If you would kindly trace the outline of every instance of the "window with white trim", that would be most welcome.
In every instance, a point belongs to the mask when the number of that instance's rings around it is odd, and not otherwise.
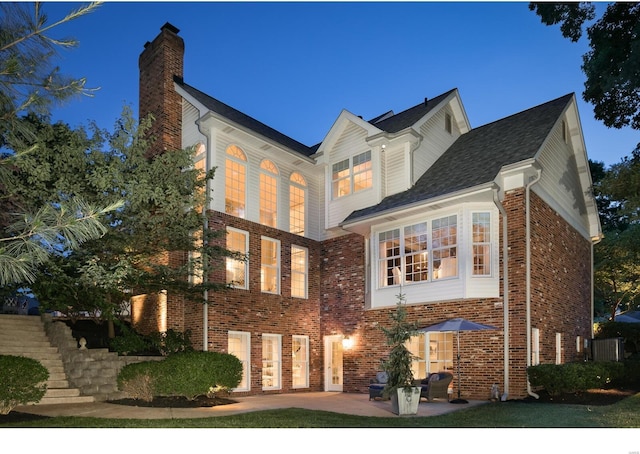
[[[531,365],[536,365],[540,364],[540,332],[538,328],[531,328]]]
[[[372,187],[373,183],[373,176],[371,156],[371,150],[362,153],[336,163],[332,165],[332,198],[335,199]]]
[[[292,335],[292,388],[309,388],[309,336]]]
[[[453,370],[453,332],[427,332],[411,337],[406,346],[413,356],[412,367],[413,374],[415,379],[423,379],[434,373]]]
[[[555,336],[555,364],[562,364],[562,334],[558,332]]]
[[[244,332],[228,331],[228,353],[236,356],[241,361],[243,374],[240,382],[234,391],[250,391],[250,333]]]
[[[226,283],[235,288],[248,289],[248,260],[232,257],[226,257]],[[249,236],[247,232],[228,227],[227,229],[226,248],[230,251],[240,254],[245,257],[248,252],[248,246]]]
[[[305,218],[306,212],[306,181],[303,176],[296,172],[295,172],[290,176],[289,197],[289,232],[303,236],[305,233],[306,222]]]
[[[291,247],[291,296],[297,298],[307,298],[308,278],[308,249],[293,245]]]
[[[225,213],[241,218],[245,218],[246,196],[246,156],[240,148],[234,145],[230,145],[226,150],[225,173]]]
[[[457,255],[457,215],[445,217],[406,226],[378,233],[378,265],[379,285],[383,287],[423,282],[457,276],[458,272]]]
[[[270,160],[263,160],[260,165],[260,224],[272,227],[277,227],[277,198],[278,176],[279,172],[275,165]]]
[[[261,291],[267,293],[280,294],[280,289],[279,285],[280,279],[280,241],[266,237],[262,237],[261,242]]]
[[[281,389],[281,363],[282,365],[281,335],[273,334],[262,334],[262,390],[270,390]]]
[[[477,212],[472,214],[472,241],[473,269],[472,274],[475,276],[491,276],[491,213],[487,212]]]

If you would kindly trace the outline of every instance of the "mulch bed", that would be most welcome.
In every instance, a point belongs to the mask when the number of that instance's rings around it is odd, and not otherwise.
[[[138,399],[122,399],[107,401],[113,404],[134,406],[141,407],[166,408],[189,408],[210,407],[235,403],[237,402],[229,398],[217,397],[210,398],[206,396],[199,396],[194,399],[190,400],[184,397],[176,396],[169,397],[156,397],[151,401],[146,401]]]

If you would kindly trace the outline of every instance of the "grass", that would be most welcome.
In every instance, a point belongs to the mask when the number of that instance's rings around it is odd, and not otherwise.
[[[14,424],[0,424],[1,427],[46,428],[217,428],[221,429],[242,428],[640,428],[640,393],[608,406],[594,406],[513,402],[489,404],[461,410],[441,416],[421,417],[391,417],[387,418],[355,416],[329,412],[298,409],[268,410],[237,415],[206,418],[147,420],[90,418],[84,417],[58,417]]]

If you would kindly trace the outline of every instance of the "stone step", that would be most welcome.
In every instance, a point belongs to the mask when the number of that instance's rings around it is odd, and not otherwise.
[[[47,388],[46,392],[44,396],[49,398],[60,397],[76,397],[80,396],[80,391],[76,388],[71,388],[65,387],[67,388]]]
[[[26,345],[22,347],[18,346],[9,346],[0,344],[0,354],[9,355],[16,355],[23,354],[24,356],[28,355],[32,357],[38,356],[38,358],[43,357],[50,357],[54,355],[58,355],[59,353],[58,349],[49,345],[48,346],[34,345]]]
[[[47,389],[69,388],[69,384],[66,378],[60,379],[53,379],[52,381],[51,377],[46,383],[47,387]]]
[[[0,338],[0,349],[9,348],[35,348],[40,347],[47,348],[51,347],[49,340],[43,334],[42,338],[37,338],[31,337],[23,339],[11,338],[4,339]]]
[[[61,404],[65,404],[86,403],[95,402],[95,398],[92,396],[72,396],[70,397],[43,397],[39,402],[33,405],[42,405]]]

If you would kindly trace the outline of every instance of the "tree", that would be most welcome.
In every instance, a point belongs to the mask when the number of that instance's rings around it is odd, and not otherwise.
[[[35,268],[46,260],[51,252],[69,250],[92,238],[99,238],[106,230],[100,221],[101,216],[117,207],[119,202],[99,208],[87,204],[84,200],[74,197],[56,202],[49,200],[30,210],[26,210],[22,199],[10,190],[14,187],[13,172],[18,161],[28,155],[38,154],[37,146],[26,146],[26,142],[18,142],[19,137],[35,142],[35,132],[29,128],[29,124],[19,120],[20,116],[31,112],[40,114],[48,112],[51,106],[79,94],[90,94],[91,90],[85,89],[85,79],[76,79],[62,75],[53,63],[56,48],[71,47],[77,43],[70,39],[57,39],[47,35],[53,28],[92,12],[98,7],[98,3],[92,3],[74,10],[62,19],[49,26],[39,4],[11,3],[0,3],[0,123],[0,222],[3,234],[0,240],[0,286],[33,282]],[[6,148],[10,141],[13,145],[10,150]]]
[[[609,127],[621,128],[625,126],[640,130],[640,2],[615,2],[607,5],[606,9],[600,18],[586,28],[590,49],[583,57],[582,69],[586,76],[583,99],[594,106],[595,117]],[[586,23],[596,18],[595,8],[592,2],[560,3],[533,2],[528,5],[530,10],[535,11],[545,25],[559,24],[563,36],[576,43],[581,37]]]
[[[226,283],[198,282],[206,263],[223,264],[222,256],[239,256],[213,244],[212,239],[225,233],[205,229],[202,208],[207,203],[206,181],[213,177],[213,171],[206,173],[194,167],[194,149],[174,150],[149,157],[150,139],[146,134],[152,122],[151,117],[137,124],[129,108],[125,108],[112,133],[93,127],[91,136],[83,127],[73,129],[61,122],[51,125],[46,118],[30,115],[21,120],[30,123],[28,129],[37,132],[38,142],[30,143],[24,136],[16,139],[38,147],[40,153],[22,157],[14,173],[16,183],[14,190],[26,203],[37,206],[43,200],[79,196],[91,203],[114,203],[121,199],[125,202],[120,208],[106,214],[107,229],[101,238],[88,241],[79,249],[62,254],[55,254],[42,268],[31,288],[45,308],[61,311],[72,318],[81,313],[89,313],[101,320],[116,320],[123,305],[133,294],[155,293],[165,290],[183,295],[193,300],[202,301],[203,290],[226,288]],[[178,255],[183,258],[179,263],[163,260],[170,255]]]

